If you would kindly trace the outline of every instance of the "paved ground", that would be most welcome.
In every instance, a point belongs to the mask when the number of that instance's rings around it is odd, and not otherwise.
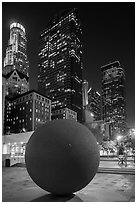
[[[129,174],[134,175],[135,173],[135,164],[133,160],[129,160],[128,159],[126,168],[124,165],[118,165],[118,162],[116,158],[114,159],[102,160],[100,161],[100,165],[98,171],[98,172],[105,173],[125,174]]]
[[[100,160],[100,166],[99,164],[100,167],[109,168],[117,168],[121,169],[121,168],[130,169],[134,169],[135,167],[135,162],[134,164],[133,160],[129,160],[128,159],[126,168],[123,166],[125,165],[118,165],[118,160],[116,159],[109,159],[105,160]]]
[[[81,190],[70,196],[64,196],[62,197],[54,196],[43,190],[36,185],[31,179],[28,174],[26,170],[26,168],[18,167],[9,167],[11,168],[6,167],[8,168],[3,168],[3,178],[2,201],[5,202],[30,202],[28,201],[37,202],[92,202],[134,202],[135,200],[135,175],[125,174],[117,174],[101,173],[97,173],[93,180],[92,179],[91,183]]]

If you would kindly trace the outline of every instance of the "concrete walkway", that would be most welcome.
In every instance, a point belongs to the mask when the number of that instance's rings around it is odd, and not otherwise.
[[[133,160],[129,160],[128,159],[126,168],[124,165],[118,165],[118,161],[115,159],[116,160],[109,159],[111,160],[107,159],[109,160],[101,160],[100,163],[99,167],[98,172],[105,173],[111,173],[118,174],[116,173],[124,174],[128,174],[135,175],[135,164]]]
[[[51,195],[51,194],[43,190],[36,185],[31,179],[26,170],[26,168],[18,167],[12,167],[8,168],[3,168],[3,182],[2,195],[3,193],[2,200],[4,202],[31,202],[29,201],[36,202],[134,202],[135,200],[135,176],[133,175],[125,174],[127,175],[121,174],[97,173],[93,180],[86,187],[79,191],[69,196],[63,196],[63,197]]]

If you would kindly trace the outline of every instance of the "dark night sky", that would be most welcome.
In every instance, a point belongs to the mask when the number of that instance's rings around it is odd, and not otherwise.
[[[130,127],[134,127],[135,119],[135,3],[133,2],[108,2],[110,3],[105,2],[101,3],[101,2],[53,2],[25,2],[21,3],[17,2],[2,2],[2,57],[5,57],[5,52],[9,37],[9,28],[10,24],[14,21],[18,21],[25,27],[27,35],[27,48],[28,58],[30,65],[30,88],[37,89],[37,67],[38,57],[39,35],[46,27],[47,24],[53,16],[62,10],[69,8],[78,8],[82,27],[83,34],[82,38],[83,42],[83,65],[84,69],[83,78],[87,80],[91,86],[101,93],[101,66],[114,61],[119,60],[122,66],[125,70],[126,78],[126,88],[127,108],[128,124]]]

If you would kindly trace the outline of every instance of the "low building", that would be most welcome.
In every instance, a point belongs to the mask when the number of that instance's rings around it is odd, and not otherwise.
[[[2,140],[3,145],[2,148],[2,166],[8,166],[8,167],[13,165],[17,163],[25,163],[25,155],[26,145],[27,143],[34,131],[29,131],[31,132],[20,133],[7,135],[3,135]]]
[[[6,98],[5,104],[5,108],[4,127],[4,134],[18,133],[23,132],[30,131],[34,131],[40,125],[47,122],[47,121],[51,120],[51,100],[47,97],[44,96],[40,94],[36,91],[32,90],[30,91],[18,96],[11,99],[10,98]]]
[[[61,109],[60,109],[52,111],[51,118],[52,120],[63,119],[73,119],[77,121],[77,113],[74,111],[68,108],[63,108]]]

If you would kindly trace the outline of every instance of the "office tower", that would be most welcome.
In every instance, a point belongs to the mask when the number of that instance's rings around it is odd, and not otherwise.
[[[51,115],[51,119],[53,120],[60,119],[72,119],[77,121],[77,113],[74,111],[68,108],[64,108],[60,109],[52,111]]]
[[[40,38],[39,62],[38,67],[38,91],[46,96],[46,95],[50,97],[52,101],[52,110],[55,110],[67,107],[68,108],[76,112],[77,112],[78,121],[82,121],[82,62],[81,58],[82,56],[82,52],[81,35],[82,33],[79,20],[77,16],[77,9],[69,9],[57,15],[50,21],[45,30],[41,33]]]
[[[99,92],[95,91],[96,90],[90,87],[90,89],[88,91],[88,109],[89,109],[92,114],[93,112],[94,117],[94,121],[100,121],[101,119],[101,94],[100,96]]]
[[[27,41],[26,36],[25,29],[21,24],[17,23],[12,23],[10,26],[10,36],[6,50],[6,55],[4,59],[4,64],[2,72],[5,76],[7,80],[6,87],[6,95],[13,97],[18,94],[21,94],[29,90],[29,84],[28,80],[29,78],[29,74],[28,70],[29,66],[27,58],[27,52],[26,54],[27,46],[26,48]]]
[[[87,109],[88,103],[88,83],[85,79],[82,83],[82,97],[83,105],[83,109]]]
[[[101,67],[102,75],[102,114],[104,122],[109,124],[111,128],[111,132],[110,139],[116,139],[117,134],[124,134],[126,130],[126,111],[125,92],[125,75],[124,70],[121,66],[119,61],[116,61],[105,65]]]
[[[10,99],[6,99],[5,112],[4,131],[5,134],[14,133],[19,133],[25,131],[33,131],[37,129],[41,124],[43,124],[48,121],[51,120],[51,100],[48,98],[40,94],[36,91],[35,90],[31,90],[31,91],[25,93],[17,96],[17,97]]]

